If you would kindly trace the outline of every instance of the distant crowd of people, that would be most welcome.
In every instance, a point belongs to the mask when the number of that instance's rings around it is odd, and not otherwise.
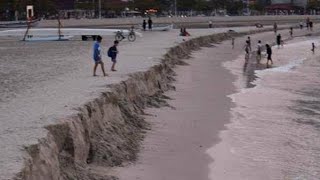
[[[274,23],[273,26],[273,30],[276,35],[276,44],[278,48],[279,50],[279,48],[284,46],[284,42],[280,33],[277,34],[278,28],[278,27],[277,23]],[[252,48],[251,47],[251,40],[250,36],[248,36],[244,46],[245,54],[245,59],[246,63],[248,62]],[[265,46],[267,58],[267,68],[269,68],[269,61],[272,65],[273,64],[272,55],[272,50],[271,45],[267,43]],[[261,40],[258,40],[256,51],[256,56],[257,62],[259,65],[261,58],[262,60],[262,47]],[[307,30],[313,31],[313,22],[308,18],[307,18],[305,23],[307,28]],[[316,47],[314,42],[312,42],[311,46],[311,50],[313,54],[315,53],[315,49]],[[293,38],[293,27],[291,27],[290,26],[289,31],[290,38]],[[232,48],[234,48],[235,40],[236,39],[232,38],[231,41]],[[304,26],[302,22],[299,23],[300,29],[303,29],[303,25]]]

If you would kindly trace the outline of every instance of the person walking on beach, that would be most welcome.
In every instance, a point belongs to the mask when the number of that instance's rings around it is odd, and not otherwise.
[[[151,17],[149,17],[148,22],[148,29],[151,30],[152,30],[153,21],[152,21]]]
[[[276,21],[273,26],[274,33],[276,34],[277,32],[277,27],[278,29]]]
[[[147,30],[146,29],[147,24],[146,20],[143,20],[143,25],[142,23],[143,31]]]
[[[246,62],[247,62],[250,56],[250,50],[249,45],[249,41],[247,40],[244,48],[245,50],[245,54],[246,52],[245,57]]]
[[[247,41],[248,42],[248,46],[250,51],[252,50],[251,45],[251,39],[249,35]]]
[[[309,27],[312,32],[313,30],[313,22],[311,20],[309,23]]]
[[[278,48],[279,49],[282,42],[282,39],[281,34],[278,34],[276,38],[276,41]]]
[[[93,76],[97,76],[96,74],[96,70],[98,66],[99,65],[100,65],[104,76],[107,76],[106,72],[105,74],[104,64],[101,57],[101,47],[102,37],[100,36],[98,36],[96,42],[94,43],[93,50],[93,59],[95,63],[93,71]]]
[[[270,60],[272,65],[273,64],[272,57],[272,50],[269,44],[266,44],[266,48],[267,58],[267,68],[269,68],[269,62]]]
[[[259,40],[257,46],[257,55],[256,53],[257,64],[260,64],[261,56],[262,49],[261,40]]]
[[[231,40],[232,49],[234,49],[235,42],[235,38],[233,36]]]
[[[290,36],[292,39],[293,37],[293,27],[290,27],[290,32],[289,30]]]
[[[315,53],[315,48],[316,48],[314,43],[312,43],[312,49],[311,50],[314,55]]]
[[[115,66],[117,62],[117,56],[119,52],[117,48],[117,47],[119,43],[119,41],[114,41],[114,45],[113,46],[109,48],[108,52],[108,56],[110,57],[113,64],[112,63],[111,71],[116,71]]]

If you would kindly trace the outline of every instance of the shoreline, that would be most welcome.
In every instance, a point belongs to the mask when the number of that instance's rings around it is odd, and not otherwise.
[[[223,179],[228,180],[239,179],[263,179],[296,178],[303,176],[293,177],[289,170],[285,167],[290,165],[284,160],[284,168],[286,172],[282,177],[279,170],[277,158],[286,157],[286,151],[279,155],[274,159],[267,156],[259,156],[258,153],[266,154],[273,153],[272,149],[267,149],[265,144],[269,143],[273,145],[276,144],[273,148],[282,148],[277,140],[284,136],[280,131],[276,131],[277,133],[272,133],[273,129],[269,129],[268,125],[261,127],[257,125],[259,120],[262,119],[261,114],[268,111],[268,105],[265,107],[267,110],[259,109],[270,101],[269,107],[280,106],[281,102],[276,100],[277,98],[268,97],[268,92],[272,89],[266,85],[271,81],[265,82],[259,78],[254,80],[255,70],[267,70],[265,63],[267,58],[263,58],[262,64],[257,65],[255,56],[251,56],[248,63],[250,67],[241,66],[244,62],[244,53],[230,62],[225,62],[224,67],[230,71],[237,79],[234,83],[234,87],[236,92],[228,96],[233,102],[234,106],[230,111],[232,117],[231,122],[226,124],[226,130],[222,130],[219,134],[221,141],[206,151],[215,161],[209,165],[211,170],[210,175],[211,179]],[[277,53],[281,53],[282,48],[278,49],[273,45],[273,57],[274,63],[273,67],[269,68],[271,70],[283,66],[283,60],[277,59]],[[274,124],[273,128],[278,128],[285,132],[287,129],[281,129],[282,124],[277,127],[281,120],[281,116],[271,119],[265,118],[265,123],[272,121]],[[305,31],[300,31],[296,37],[309,36],[309,33]],[[265,86],[258,88],[261,91],[255,91],[257,88],[255,88],[257,81]],[[250,135],[247,129],[255,129]],[[292,137],[287,137],[282,139],[284,142]],[[288,32],[280,34],[289,37]],[[275,80],[280,74],[276,75],[273,74]],[[286,94],[281,95],[285,101]],[[264,99],[254,99],[259,97],[262,98],[264,94]],[[245,138],[240,135],[247,134]],[[289,158],[294,159],[294,154]],[[272,160],[276,162],[272,166]],[[275,97],[280,94],[274,93]],[[288,40],[295,42],[295,39]],[[291,60],[286,60],[287,64]],[[278,109],[274,108],[274,113]],[[319,32],[313,32],[315,35]],[[264,42],[264,39],[258,39]],[[286,50],[286,44],[283,49]],[[280,112],[275,113],[276,114],[280,115]],[[264,137],[260,136],[265,133]],[[251,94],[248,92],[256,92]],[[270,84],[271,87],[275,84]],[[256,149],[261,150],[256,152]],[[243,112],[248,114],[241,114]],[[277,134],[277,136],[272,135]],[[272,137],[268,139],[267,137]],[[251,161],[246,160],[251,159]]]

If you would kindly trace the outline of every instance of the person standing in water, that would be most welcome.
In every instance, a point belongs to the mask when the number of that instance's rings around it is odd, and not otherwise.
[[[293,37],[293,27],[290,27],[290,32],[289,30],[290,36],[292,39]]]
[[[153,21],[152,21],[151,17],[149,17],[148,22],[148,29],[151,30],[152,30]]]
[[[309,25],[310,30],[313,31],[313,21],[310,20]]]
[[[301,30],[302,28],[303,30],[303,22],[301,20],[299,24]]]
[[[276,41],[278,48],[279,49],[282,42],[281,34],[278,34],[276,38]]]
[[[234,49],[235,42],[235,38],[233,36],[231,40],[232,49]]]
[[[104,76],[107,76],[106,72],[105,74],[104,64],[102,60],[101,53],[101,47],[102,37],[100,36],[98,36],[96,42],[94,43],[93,50],[93,59],[95,63],[93,70],[93,76],[97,76],[96,73],[97,66],[100,65]]]
[[[277,23],[275,22],[273,26],[274,33],[276,34],[277,32]]]
[[[314,55],[315,53],[315,48],[316,48],[314,43],[312,43],[312,49],[311,50]]]
[[[249,42],[247,39],[245,46],[244,47],[246,54],[245,53],[245,58],[246,62],[249,60],[250,54]]]
[[[261,53],[262,49],[261,40],[259,40],[257,46],[257,55],[256,53],[257,64],[260,64],[261,57]]]
[[[266,44],[266,48],[267,58],[267,68],[269,68],[269,62],[270,60],[272,65],[273,64],[272,57],[272,50],[269,44]]]
[[[250,51],[252,50],[251,45],[251,39],[249,35],[247,41],[248,42],[248,46]]]

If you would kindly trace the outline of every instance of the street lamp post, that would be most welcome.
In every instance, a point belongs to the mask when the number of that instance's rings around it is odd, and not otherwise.
[[[101,0],[99,0],[99,19],[101,19]]]
[[[174,7],[175,9],[174,8],[175,12],[175,16],[177,16],[177,0],[175,0],[174,3]]]

